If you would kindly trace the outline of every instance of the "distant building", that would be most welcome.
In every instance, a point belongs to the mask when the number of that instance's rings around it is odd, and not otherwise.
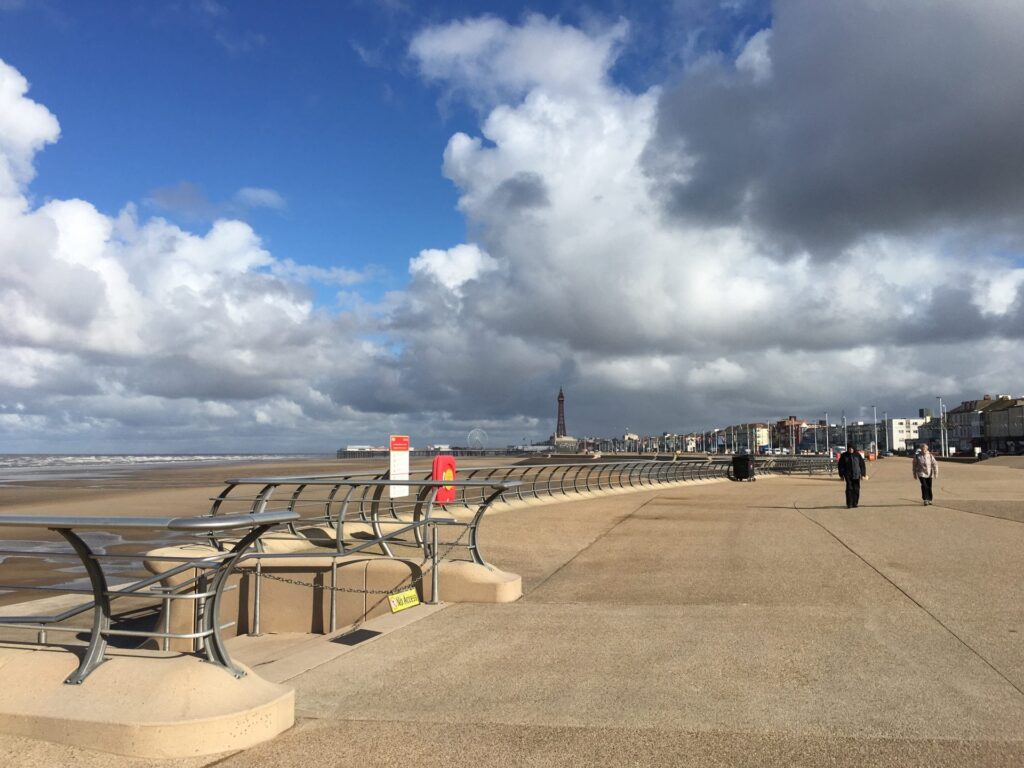
[[[984,412],[998,402],[1010,399],[1003,394],[996,400],[986,394],[981,400],[975,400],[963,401],[960,405],[946,412],[946,438],[948,447],[959,452],[972,452],[974,448],[985,449],[984,420]]]
[[[924,418],[915,418],[905,419],[891,418],[883,421],[883,426],[885,438],[881,446],[883,450],[898,451],[903,451],[911,449],[916,445],[919,437],[919,427],[928,421]]]
[[[985,435],[985,449],[1012,452],[1017,452],[1024,448],[1024,398],[1014,398],[1001,394],[983,413],[983,427]]]

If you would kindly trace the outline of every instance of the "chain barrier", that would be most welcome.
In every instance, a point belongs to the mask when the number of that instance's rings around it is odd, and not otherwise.
[[[311,583],[272,574],[262,570],[258,573],[262,578],[317,590],[336,593],[349,593],[387,595],[394,593],[395,588],[380,590],[361,588],[355,588]],[[471,527],[466,523],[461,534],[453,542],[447,543],[446,547],[440,554],[437,560],[438,565],[446,560],[452,551],[461,544]],[[433,571],[432,563],[429,567],[421,568],[420,575],[411,580],[405,589],[416,587]],[[431,560],[428,558],[423,561],[424,566]],[[382,541],[388,540],[382,537]]]

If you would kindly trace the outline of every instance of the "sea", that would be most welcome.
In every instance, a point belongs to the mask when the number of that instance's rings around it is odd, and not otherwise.
[[[0,485],[45,480],[83,479],[116,477],[143,468],[203,466],[312,459],[330,459],[335,457],[325,454],[239,454],[0,454]]]

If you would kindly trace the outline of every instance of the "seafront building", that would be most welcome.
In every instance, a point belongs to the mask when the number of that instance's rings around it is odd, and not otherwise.
[[[984,436],[988,450],[997,450],[1003,452],[1017,453],[1024,449],[1024,398],[1003,397],[986,409],[983,415],[983,424]]]
[[[885,439],[883,443],[883,450],[898,452],[909,450],[916,445],[919,435],[919,427],[927,421],[923,418],[908,418],[902,419],[894,418],[885,420],[883,424]]]

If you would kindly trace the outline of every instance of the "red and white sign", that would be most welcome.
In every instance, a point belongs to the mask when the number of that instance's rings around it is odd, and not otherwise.
[[[433,458],[432,473],[432,479],[442,481],[451,481],[455,480],[456,474],[456,460],[454,456],[448,455],[438,455]],[[454,502],[456,495],[456,488],[452,485],[445,485],[438,489],[435,499],[435,502],[443,504]]]
[[[390,453],[389,480],[400,481],[409,479],[409,459],[410,441],[408,435],[391,435],[389,445]],[[391,485],[389,497],[394,498],[409,496],[409,485]]]

